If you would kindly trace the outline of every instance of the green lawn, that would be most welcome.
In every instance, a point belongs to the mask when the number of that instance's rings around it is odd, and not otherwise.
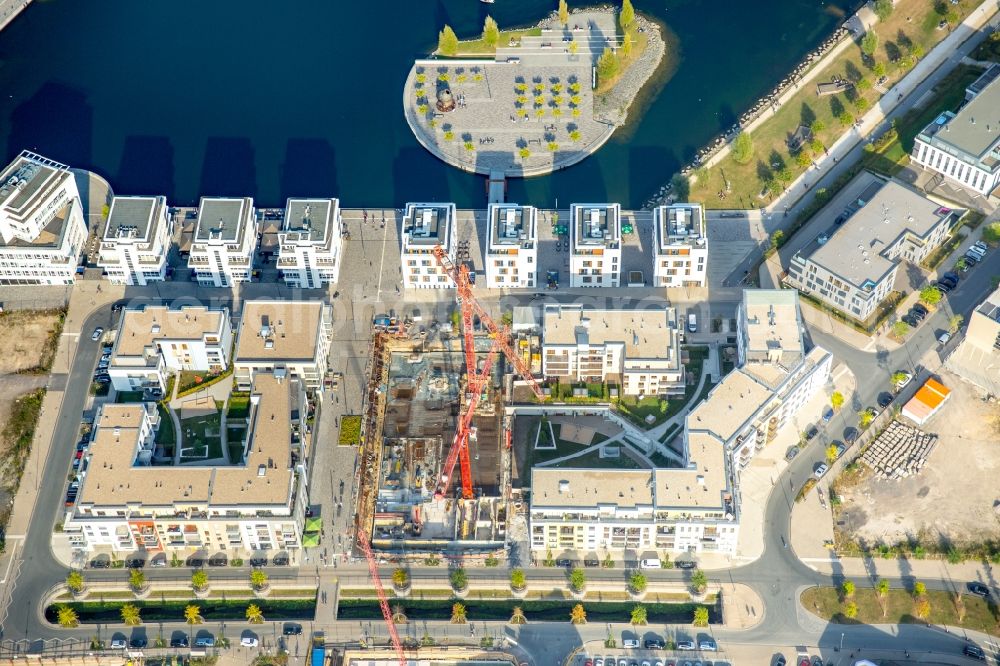
[[[227,420],[245,419],[249,414],[250,400],[250,396],[249,392],[237,392],[233,391],[230,395],[228,402]]]
[[[875,624],[922,623],[926,622],[914,616],[914,599],[909,591],[901,589],[890,589],[885,603],[887,611],[883,613],[882,606],[873,588],[859,586],[852,601],[857,605],[858,613],[855,619],[849,619],[843,615],[846,604],[841,601],[837,590],[829,587],[811,587],[802,592],[801,601],[803,607],[824,619],[841,624]],[[954,596],[946,591],[930,590],[926,595],[930,605],[930,612],[926,620],[932,624],[957,626],[988,633],[996,633],[997,623],[992,611],[984,600],[966,593],[961,599],[967,612],[963,621],[959,621]]]
[[[361,415],[344,415],[340,421],[339,445],[344,445],[355,446],[360,444],[362,419]]]
[[[188,418],[181,421],[182,448],[183,447],[181,462],[194,461],[204,459],[207,455],[209,459],[222,457],[221,430],[221,414],[215,413],[210,415]]]
[[[863,59],[859,46],[853,44],[826,66],[813,82],[804,86],[771,117],[752,133],[754,150],[752,159],[746,164],[738,164],[730,154],[714,167],[696,171],[697,181],[691,184],[689,200],[702,202],[709,208],[755,207],[768,203],[770,196],[758,197],[767,184],[789,182],[810,167],[799,165],[787,146],[787,138],[801,125],[810,126],[818,120],[822,129],[817,129],[815,137],[822,146],[829,146],[851,125],[838,119],[845,111],[851,116],[848,121],[860,116],[881,97],[871,85],[879,78],[872,71],[875,62],[886,69],[887,90],[905,74],[916,60],[915,53],[926,53],[951,31],[935,29],[943,15],[937,13],[934,3],[923,0],[899,0],[889,20],[877,23],[874,29],[880,40],[873,60]],[[824,97],[816,96],[816,83],[830,80],[835,75],[856,83],[865,80],[868,86],[863,90],[855,88],[845,93]],[[962,0],[956,5],[937,3],[947,12],[954,12],[953,19],[965,18],[979,3],[975,0]],[[803,150],[812,155],[824,155],[823,150],[814,151],[807,145]],[[899,57],[894,64],[889,58],[898,53]],[[941,105],[935,104],[935,113]]]
[[[158,404],[157,409],[159,416],[160,423],[155,438],[156,444],[160,446],[164,449],[165,455],[169,456],[173,455],[176,443],[176,437],[173,421],[166,407],[162,404]]]
[[[481,39],[459,41],[458,48],[457,57],[495,54],[497,48],[489,46]],[[541,36],[541,28],[527,28],[523,29],[504,30],[500,31],[500,36],[498,44],[503,47],[507,47],[512,39],[519,41],[524,36]]]
[[[115,400],[116,403],[134,403],[143,401],[144,391],[121,391],[116,393]]]

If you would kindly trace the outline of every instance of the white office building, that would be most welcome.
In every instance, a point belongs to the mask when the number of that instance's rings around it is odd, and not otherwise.
[[[320,288],[337,282],[342,259],[341,255],[342,245],[341,216],[338,199],[299,199],[289,198],[286,204],[285,215],[281,230],[278,234],[279,251],[277,265],[287,285],[303,288]]]
[[[983,76],[966,90],[967,104],[956,113],[945,109],[916,137],[911,155],[913,162],[939,175],[951,183],[987,196],[1000,185],[1000,80],[1000,65],[993,65]]]
[[[663,396],[684,394],[685,386],[675,309],[669,307],[639,310],[585,310],[579,305],[546,305],[543,316],[542,367],[544,377],[573,382],[608,382],[620,385],[623,394],[636,396],[657,395]]]
[[[570,287],[618,287],[620,283],[622,244],[621,213],[619,204],[572,204],[570,211]]]
[[[213,287],[230,287],[237,283],[252,281],[253,259],[257,243],[258,224],[252,198],[223,198],[203,197],[200,202],[196,226],[187,266],[195,272],[199,285]]]
[[[107,224],[101,243],[97,264],[105,270],[106,277],[114,284],[129,285],[141,285],[164,280],[173,227],[165,196],[115,196],[111,204]]]
[[[319,389],[327,369],[327,362],[331,344],[333,308],[321,301],[284,301],[263,299],[244,302],[234,358],[234,377],[239,390],[249,390],[257,373],[275,373],[301,381],[306,389]]]
[[[218,373],[228,368],[233,338],[229,312],[226,308],[212,309],[202,306],[187,306],[177,309],[170,309],[165,306],[147,306],[142,309],[123,309],[107,372],[114,388],[119,391],[157,390],[164,393],[169,377],[179,371]]]
[[[456,207],[451,203],[408,203],[405,210],[402,232],[401,261],[404,288],[449,288],[454,286],[451,279],[439,264],[434,254],[434,249],[440,246],[451,260],[455,262],[457,246]]]
[[[74,282],[77,268],[87,235],[87,227],[75,179],[68,167],[25,150],[6,167],[0,176],[0,285],[68,285]]]
[[[502,204],[490,203],[488,209],[489,240],[485,256],[487,288],[534,288],[536,284],[538,243],[537,210],[534,206],[523,206],[515,204]]]
[[[687,203],[679,203],[671,205],[662,205],[653,210],[654,246],[654,284],[659,287],[702,287],[706,285],[708,248],[703,207],[699,204]]]

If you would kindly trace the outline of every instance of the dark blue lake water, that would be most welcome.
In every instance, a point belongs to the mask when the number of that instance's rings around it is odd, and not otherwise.
[[[0,145],[7,159],[26,147],[73,166],[90,168],[109,178],[117,193],[165,194],[173,205],[194,203],[200,195],[252,195],[260,206],[282,205],[287,196],[339,196],[347,207],[399,207],[412,200],[452,200],[462,207],[483,206],[486,179],[453,170],[426,153],[413,138],[401,111],[401,87],[412,60],[435,46],[438,29],[447,21],[462,38],[477,34],[488,10],[503,27],[531,24],[555,7],[555,1],[498,0],[491,6],[472,0],[430,0],[373,2],[333,0],[38,0],[0,34]],[[636,8],[663,21],[676,37],[679,62],[675,73],[645,104],[640,118],[582,164],[547,177],[511,182],[508,199],[545,206],[574,201],[617,201],[637,207],[707,140],[727,126],[757,97],[768,90],[841,22],[856,0],[715,0],[635,0]]]

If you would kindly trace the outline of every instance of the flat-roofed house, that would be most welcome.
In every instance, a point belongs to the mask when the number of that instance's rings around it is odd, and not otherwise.
[[[168,254],[170,249],[173,226],[165,196],[115,196],[112,201],[104,234],[100,246],[98,261],[110,282],[123,285],[144,285],[165,279]]]
[[[286,284],[293,287],[315,289],[337,282],[342,259],[342,244],[341,215],[338,199],[303,199],[289,198],[286,203],[284,220],[278,236],[279,249],[277,265]]]
[[[620,204],[572,204],[570,211],[570,287],[616,287],[620,285],[622,247],[622,230]]]
[[[435,247],[441,247],[453,263],[456,258],[457,242],[456,227],[456,206],[451,203],[410,203],[406,206],[402,229],[401,264],[403,279],[403,287],[408,288],[449,288],[454,286],[451,279],[439,264],[434,254]]]
[[[489,239],[485,259],[487,288],[534,288],[536,284],[538,243],[537,210],[534,206],[523,206],[515,204],[502,204],[490,203],[487,212]]]
[[[257,246],[259,228],[256,212],[251,198],[203,197],[200,202],[196,226],[188,260],[188,267],[194,271],[199,285],[213,287],[230,287],[237,283],[248,282],[252,280],[254,252]]]
[[[307,389],[318,389],[326,372],[332,333],[332,307],[320,301],[253,300],[244,302],[234,357],[234,376],[239,390],[249,390],[257,373],[276,373],[300,380]]]

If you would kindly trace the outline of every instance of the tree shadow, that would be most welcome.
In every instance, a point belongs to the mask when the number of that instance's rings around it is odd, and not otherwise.
[[[905,32],[901,28],[897,34],[896,41],[900,47],[907,50],[911,50],[913,46],[913,42]]]
[[[802,103],[800,111],[800,123],[808,128],[816,119],[816,115],[808,103]]]
[[[756,164],[756,173],[758,177],[761,181],[766,182],[772,177],[773,173],[770,167],[762,161],[758,160]]]
[[[772,150],[768,157],[768,165],[774,172],[780,171],[787,166],[784,156],[783,156],[775,150]]]
[[[832,114],[834,118],[838,118],[846,110],[838,95],[830,98],[830,109]]]
[[[887,40],[884,45],[885,52],[890,63],[896,62],[903,56],[901,49],[895,42]]]
[[[863,78],[863,73],[850,61],[845,62],[845,78],[855,84]]]

